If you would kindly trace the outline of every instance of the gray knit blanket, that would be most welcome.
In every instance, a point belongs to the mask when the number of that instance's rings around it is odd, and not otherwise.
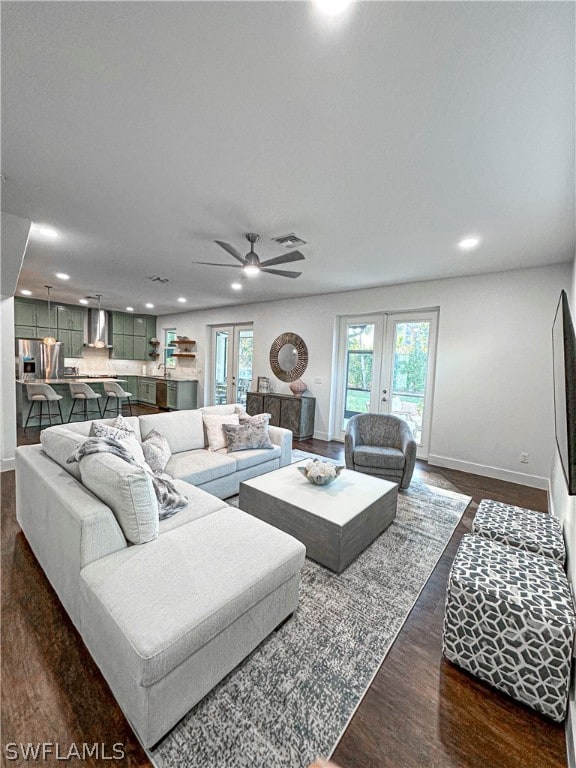
[[[98,453],[110,453],[132,465],[142,469],[150,475],[159,507],[159,519],[163,520],[172,516],[186,507],[188,503],[187,498],[178,492],[171,480],[165,475],[154,474],[150,468],[143,467],[137,462],[129,451],[123,446],[121,441],[111,437],[91,437],[77,447],[67,459],[67,463],[80,462],[83,457]]]

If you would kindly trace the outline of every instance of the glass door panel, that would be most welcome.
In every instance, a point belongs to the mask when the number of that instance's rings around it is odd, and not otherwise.
[[[253,328],[236,328],[237,342],[236,346],[237,352],[237,360],[235,368],[236,392],[234,402],[241,404],[245,407],[246,403],[246,395],[250,388],[252,379],[253,359]]]
[[[435,360],[436,325],[437,317],[436,313],[416,313],[409,315],[389,315],[384,352],[383,369],[384,395],[380,412],[389,413],[403,419],[409,426],[418,446],[418,454],[422,459],[428,455],[433,373]]]
[[[249,391],[252,379],[253,351],[253,330],[251,325],[236,325],[224,327],[213,327],[212,339],[212,404],[239,403],[245,406],[246,400],[246,393]]]
[[[423,458],[427,456],[428,450],[433,375],[434,371],[437,315],[434,311],[408,314],[382,314],[362,317],[342,318],[339,359],[338,415],[340,432],[335,434],[343,440],[348,420],[356,414],[367,412],[393,414],[407,421],[418,444],[418,455]]]
[[[231,329],[215,329],[214,342],[214,381],[213,404],[225,404],[228,400],[228,381],[229,359],[229,344],[231,333]]]

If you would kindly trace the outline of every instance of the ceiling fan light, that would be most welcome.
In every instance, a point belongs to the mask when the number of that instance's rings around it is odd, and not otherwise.
[[[260,268],[256,265],[252,264],[248,264],[244,267],[244,271],[248,276],[252,277],[258,275],[260,271]]]

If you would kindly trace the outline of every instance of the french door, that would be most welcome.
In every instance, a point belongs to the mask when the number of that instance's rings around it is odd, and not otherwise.
[[[437,312],[381,313],[368,316],[346,317],[341,319],[336,436],[343,440],[348,420],[355,414],[367,412],[391,414],[404,419],[408,424],[417,442],[419,458],[426,458],[429,450],[432,395],[436,352]]]
[[[253,352],[253,328],[251,324],[241,324],[243,325],[217,326],[212,328],[211,362],[211,372],[212,404],[238,403],[246,405],[246,394],[249,390],[252,378]]]

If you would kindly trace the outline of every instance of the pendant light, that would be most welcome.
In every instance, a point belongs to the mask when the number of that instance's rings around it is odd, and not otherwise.
[[[44,285],[47,289],[48,297],[48,335],[42,339],[44,344],[48,346],[54,346],[57,342],[56,338],[52,335],[51,320],[51,310],[50,291],[52,287],[51,285]]]
[[[101,308],[101,294],[96,294],[98,302],[98,310],[97,333],[97,338],[94,343],[94,347],[100,349],[106,347],[106,342],[102,339],[103,331],[103,322]]]

